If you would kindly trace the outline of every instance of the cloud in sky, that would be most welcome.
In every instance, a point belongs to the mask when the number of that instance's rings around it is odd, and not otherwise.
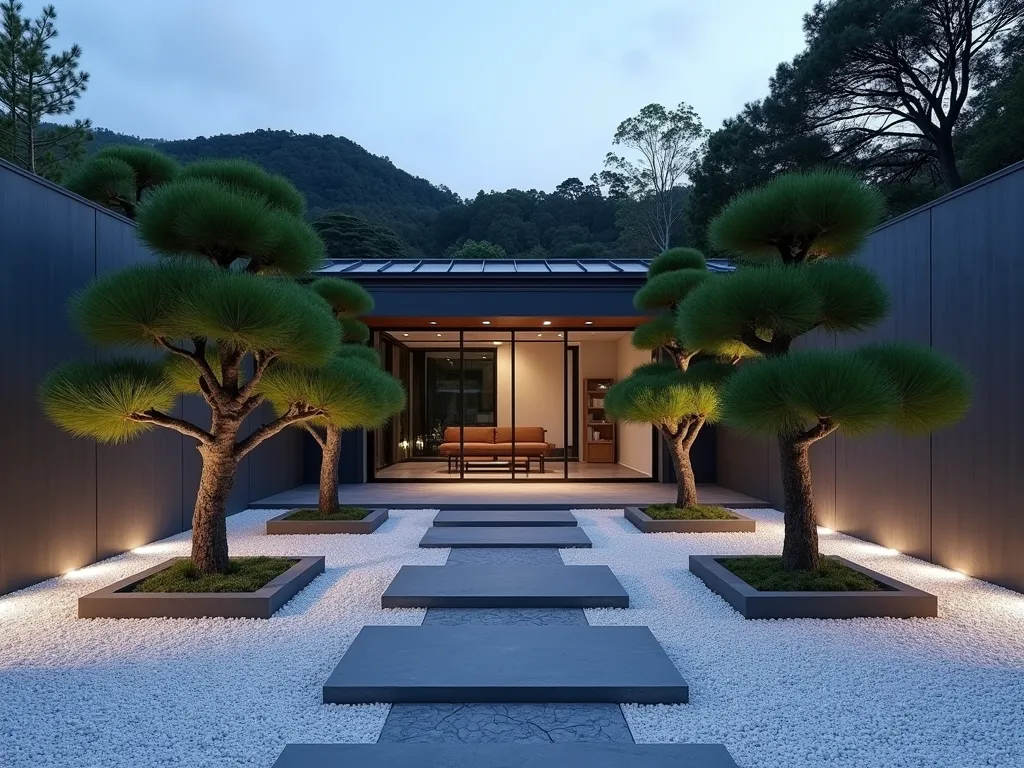
[[[59,45],[79,44],[92,81],[76,113],[115,131],[156,138],[184,138],[269,128],[345,136],[405,169],[470,196],[480,189],[550,189],[569,176],[584,178],[599,170],[617,124],[650,102],[691,104],[712,129],[749,101],[764,96],[774,67],[802,49],[801,19],[812,0],[363,0],[65,0],[57,0]],[[26,0],[25,12],[35,15],[44,2]]]

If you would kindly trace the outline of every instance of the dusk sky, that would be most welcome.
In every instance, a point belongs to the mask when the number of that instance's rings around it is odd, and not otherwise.
[[[370,0],[53,0],[58,10],[58,49],[78,42],[92,81],[74,116],[91,118],[96,126],[141,136],[171,139],[270,128],[346,136],[375,154],[388,156],[399,167],[468,196],[481,189],[549,189],[571,175],[584,179],[601,168],[617,124],[649,103],[690,103],[712,130],[747,102],[764,96],[776,65],[802,50],[801,20],[814,0]],[[35,16],[44,2],[25,0],[25,12]]]

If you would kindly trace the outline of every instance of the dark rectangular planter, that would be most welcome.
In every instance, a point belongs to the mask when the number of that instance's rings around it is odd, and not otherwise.
[[[360,520],[285,520],[295,509],[268,520],[266,524],[266,534],[371,534],[388,519],[388,509],[381,508],[372,510],[366,517]]]
[[[759,591],[731,572],[718,562],[722,559],[739,557],[734,555],[704,556],[690,555],[689,570],[747,619],[777,619],[800,618],[835,619],[848,618],[925,618],[938,616],[937,597],[840,557],[835,558],[839,562],[888,586],[891,590],[827,592]]]
[[[697,533],[720,532],[754,532],[756,527],[756,521],[733,510],[729,510],[736,518],[732,520],[717,519],[705,520],[663,520],[650,518],[645,512],[646,507],[626,507],[624,517],[643,533]]]
[[[78,618],[252,618],[267,619],[325,570],[324,556],[311,557],[282,555],[281,557],[298,560],[291,568],[255,592],[187,593],[132,592],[122,591],[152,575],[166,569],[182,557],[172,559],[79,598]]]

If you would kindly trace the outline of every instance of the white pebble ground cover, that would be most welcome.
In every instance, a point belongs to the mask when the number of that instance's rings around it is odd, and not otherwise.
[[[364,624],[421,624],[423,609],[380,610],[380,595],[403,564],[444,564],[449,550],[416,547],[435,511],[394,511],[375,535],[264,535],[264,521],[284,510],[247,511],[228,518],[231,555],[326,555],[326,571],[269,620],[144,620],[76,619],[77,597],[172,557],[189,553],[189,533],[180,535],[0,598],[0,765],[4,768],[199,767],[270,766],[288,742],[375,742],[390,709],[385,705],[346,706],[322,704],[322,684]]]
[[[772,510],[743,511],[758,520],[758,533],[643,535],[622,518],[621,510],[573,510],[595,545],[593,549],[560,550],[566,564],[608,564],[631,595],[630,610],[586,609],[590,625],[648,625],[690,684],[690,705],[622,707],[636,742],[723,742],[742,768],[933,768],[1024,767],[1024,596],[850,537],[830,533],[821,537],[823,552],[840,555],[939,596],[940,619],[746,620],[686,570],[689,554],[780,554],[782,542],[781,514]]]

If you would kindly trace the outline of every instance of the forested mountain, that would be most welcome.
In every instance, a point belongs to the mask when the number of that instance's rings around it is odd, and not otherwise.
[[[458,201],[458,196],[447,189],[399,169],[387,158],[373,155],[351,140],[331,135],[299,134],[289,131],[259,130],[242,134],[231,134],[170,141],[135,137],[97,128],[88,147],[90,153],[118,144],[144,144],[155,147],[182,162],[205,158],[244,158],[252,160],[270,171],[288,177],[306,197],[311,217],[347,206],[370,207],[379,206],[436,210]]]

